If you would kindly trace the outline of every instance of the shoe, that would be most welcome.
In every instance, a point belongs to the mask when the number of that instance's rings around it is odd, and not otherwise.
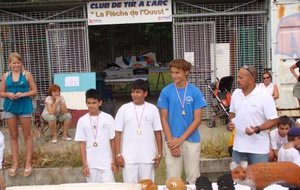
[[[24,175],[23,173],[24,177],[27,177],[31,175],[33,170],[32,168],[26,169],[25,167],[24,171]]]
[[[72,138],[68,137],[62,137],[62,139],[68,141],[72,141]]]
[[[57,139],[52,139],[52,143],[54,144],[57,143]]]
[[[8,171],[9,176],[12,177],[13,177],[17,175],[17,168],[10,168]]]

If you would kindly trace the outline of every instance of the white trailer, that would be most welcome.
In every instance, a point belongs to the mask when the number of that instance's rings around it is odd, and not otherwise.
[[[296,82],[296,80],[289,70],[290,66],[295,63],[297,58],[300,58],[300,1],[296,0],[271,0],[270,6],[270,14],[271,22],[270,26],[271,42],[271,64],[273,75],[273,82],[278,85],[280,96],[276,103],[280,115],[286,115],[294,117],[300,117],[299,106],[297,99],[292,95],[293,87]]]

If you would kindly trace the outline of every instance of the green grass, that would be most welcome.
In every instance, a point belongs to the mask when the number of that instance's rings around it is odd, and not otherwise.
[[[166,85],[172,82],[172,79],[169,72],[163,72],[161,76],[159,82],[158,79],[158,75],[160,74],[156,73],[150,73],[149,76],[149,83],[151,91],[161,91],[164,87]],[[163,75],[165,83],[164,85],[162,78],[162,75]]]
[[[34,148],[33,159],[33,167],[38,168],[52,168],[59,167],[57,168],[70,167],[81,167],[81,160],[79,152],[79,148],[78,143],[73,141],[68,143],[62,142],[58,142],[61,144],[56,144],[54,145],[50,142],[46,142],[42,144],[35,144]],[[229,156],[227,151],[228,137],[229,133],[223,133],[225,134],[218,135],[207,140],[203,140],[201,143],[201,157],[208,158],[221,158]],[[163,157],[159,166],[155,171],[156,175],[155,183],[160,185],[165,184],[166,176],[165,165],[165,161]],[[6,153],[4,161],[4,168],[10,168],[12,159],[11,155],[7,154]],[[20,167],[24,167],[24,149],[20,149]],[[122,173],[121,171],[115,175],[117,182],[122,182]],[[184,173],[183,178],[184,180]]]

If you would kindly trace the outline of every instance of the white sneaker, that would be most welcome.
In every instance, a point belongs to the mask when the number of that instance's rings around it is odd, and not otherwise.
[[[62,137],[62,139],[68,141],[72,141],[72,138],[68,137]]]

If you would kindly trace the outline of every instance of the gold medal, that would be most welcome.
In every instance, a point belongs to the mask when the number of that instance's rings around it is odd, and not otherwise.
[[[142,128],[138,128],[137,131],[137,135],[141,135],[142,130],[140,129]]]
[[[186,114],[185,110],[182,110],[181,115],[186,115]]]
[[[95,147],[97,147],[98,146],[97,142],[94,142],[93,145]]]

